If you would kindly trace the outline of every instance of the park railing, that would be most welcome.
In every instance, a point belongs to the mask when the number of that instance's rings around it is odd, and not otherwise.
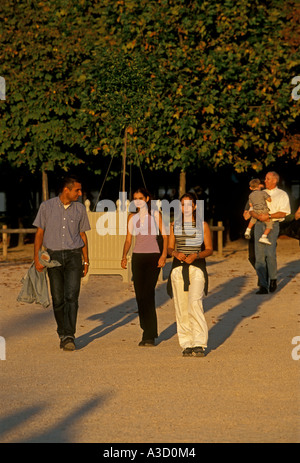
[[[109,213],[105,212],[94,212],[90,210],[90,202],[88,199],[85,203],[87,213],[90,223],[91,229],[87,232],[89,252],[89,257],[90,263],[88,275],[98,274],[121,275],[124,282],[130,282],[132,273],[131,263],[133,243],[127,255],[127,269],[121,269],[121,260],[126,233],[127,220],[124,221],[124,217],[120,210],[120,201],[116,201],[116,209],[112,213],[112,233],[110,233],[109,217]],[[223,253],[223,233],[225,229],[222,222],[220,220],[216,226],[209,225],[212,233],[217,233],[217,255],[221,257]],[[107,234],[103,235],[99,235],[99,229],[105,224]],[[162,272],[160,272],[159,280],[162,280]],[[129,201],[127,203],[127,212],[128,214]],[[108,222],[104,222],[104,218],[108,218]],[[122,233],[119,232],[122,228]],[[126,219],[127,215],[125,210]]]
[[[25,228],[13,229],[9,228],[8,229],[6,225],[3,225],[2,229],[0,229],[0,233],[2,234],[3,257],[4,261],[5,260],[7,259],[8,247],[8,236],[11,234],[31,234],[36,233],[36,228]]]
[[[127,270],[123,270],[120,266],[121,259],[125,237],[124,235],[108,234],[101,237],[97,231],[97,221],[103,213],[90,211],[90,202],[86,200],[85,204],[91,227],[91,230],[87,232],[89,251],[90,265],[88,274],[118,274],[122,276],[123,280],[127,282],[131,280],[131,251],[129,254]],[[12,229],[4,225],[0,230],[2,236],[3,260],[7,259],[10,234],[34,234],[37,228],[26,228]],[[223,251],[223,233],[225,229],[222,222],[218,221],[217,226],[209,225],[212,233],[217,233],[217,255],[222,257]]]

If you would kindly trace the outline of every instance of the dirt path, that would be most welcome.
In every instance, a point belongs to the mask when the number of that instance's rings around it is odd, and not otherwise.
[[[292,352],[300,354],[292,340],[300,334],[300,247],[295,239],[278,239],[278,291],[268,295],[256,295],[256,276],[247,260],[247,243],[243,240],[228,244],[222,259],[215,255],[208,259],[210,286],[204,305],[209,329],[208,355],[204,358],[183,358],[177,339],[173,303],[166,294],[166,281],[157,285],[157,307],[160,334],[157,347],[143,348],[137,346],[141,336],[132,284],[124,284],[119,276],[91,276],[81,291],[76,344],[78,349],[72,353],[60,351],[51,307],[45,310],[39,306],[16,302],[21,278],[28,269],[32,250],[31,245],[19,250],[17,257],[10,250],[8,263],[0,262],[0,334],[6,341],[6,360],[0,360],[1,383],[0,442],[36,442],[167,443],[236,442],[300,442],[300,388],[300,361],[293,359]]]

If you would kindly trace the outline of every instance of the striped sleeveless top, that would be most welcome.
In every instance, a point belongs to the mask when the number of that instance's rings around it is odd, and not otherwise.
[[[201,251],[203,242],[203,221],[196,227],[196,221],[191,222],[181,223],[174,223],[174,231],[176,246],[176,250],[185,254],[185,255],[189,255]]]

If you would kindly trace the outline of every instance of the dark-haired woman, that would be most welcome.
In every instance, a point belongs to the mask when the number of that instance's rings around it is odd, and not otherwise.
[[[123,254],[121,264],[122,268],[127,268],[127,255],[132,243],[132,236],[135,236],[135,244],[132,257],[132,268],[133,280],[137,303],[140,325],[143,332],[141,341],[138,346],[155,346],[155,340],[158,336],[156,308],[155,305],[155,290],[160,270],[165,265],[167,254],[167,237],[163,228],[162,215],[157,211],[151,211],[150,193],[146,190],[141,188],[134,192],[133,197],[137,212],[129,214],[128,221],[127,234],[123,250]],[[157,238],[159,230],[163,238],[163,249],[161,253],[160,251]]]
[[[201,215],[196,216],[197,202],[195,196],[189,193],[180,197],[182,213],[171,226],[168,248],[168,253],[174,257],[170,278],[174,302],[177,325],[177,330],[179,343],[183,351],[183,356],[204,356],[208,338],[208,329],[204,314],[202,302],[203,296],[207,293],[208,279],[206,268],[205,258],[211,255],[213,251],[212,239],[208,224],[201,219]]]

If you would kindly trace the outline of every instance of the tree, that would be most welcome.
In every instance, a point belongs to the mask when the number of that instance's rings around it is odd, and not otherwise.
[[[152,96],[151,88],[152,84],[149,67],[142,55],[134,55],[118,50],[102,50],[97,55],[92,66],[87,65],[86,74],[86,90],[82,97],[82,109],[85,115],[85,125],[89,129],[83,144],[88,152],[92,145],[92,154],[98,157],[98,153],[114,157],[116,153],[121,153],[123,148],[125,156],[127,148],[127,138],[131,137],[131,162],[136,164],[140,162],[135,144],[136,134],[144,124],[144,116]]]
[[[186,170],[208,163],[215,169],[227,164],[232,164],[238,173],[251,169],[258,172],[284,155],[288,161],[300,162],[298,145],[290,143],[288,134],[299,116],[299,107],[291,98],[291,72],[297,67],[293,51],[286,40],[286,31],[294,2],[289,2],[288,9],[281,1],[253,2],[228,0],[224,2],[214,1],[172,1],[162,0],[157,3],[119,1],[114,15],[110,14],[111,27],[115,34],[114,24],[120,24],[120,42],[126,48],[141,50],[146,53],[155,75],[154,85],[157,92],[145,117],[147,127],[139,143],[146,145],[146,161],[157,168],[181,169]]]
[[[1,114],[0,127],[1,139],[0,158],[4,158],[16,166],[25,166],[32,172],[39,170],[46,172],[58,167],[66,171],[71,166],[78,165],[84,162],[85,153],[82,147],[85,131],[81,110],[80,94],[85,82],[80,72],[80,66],[85,60],[89,59],[93,34],[88,28],[89,17],[85,15],[86,11],[82,2],[75,6],[66,1],[51,1],[47,2],[15,2],[3,1],[1,7],[1,59],[2,65],[1,72],[5,77],[7,85],[6,100],[0,107]]]
[[[0,19],[2,75],[7,79],[7,99],[0,104],[1,117],[0,124],[1,141],[0,156],[16,166],[27,166],[30,171],[59,169],[68,170],[71,166],[84,164],[100,173],[105,156],[122,155],[125,127],[131,149],[131,162],[155,169],[189,172],[206,165],[216,170],[228,165],[237,172],[258,171],[282,159],[295,164],[299,163],[299,140],[295,131],[299,115],[299,104],[291,99],[291,78],[300,72],[294,51],[300,41],[295,33],[298,15],[295,1],[271,0],[260,1],[234,0],[219,1],[177,0],[140,1],[81,0],[75,3],[68,0],[32,2],[11,2],[4,0],[1,5]]]

